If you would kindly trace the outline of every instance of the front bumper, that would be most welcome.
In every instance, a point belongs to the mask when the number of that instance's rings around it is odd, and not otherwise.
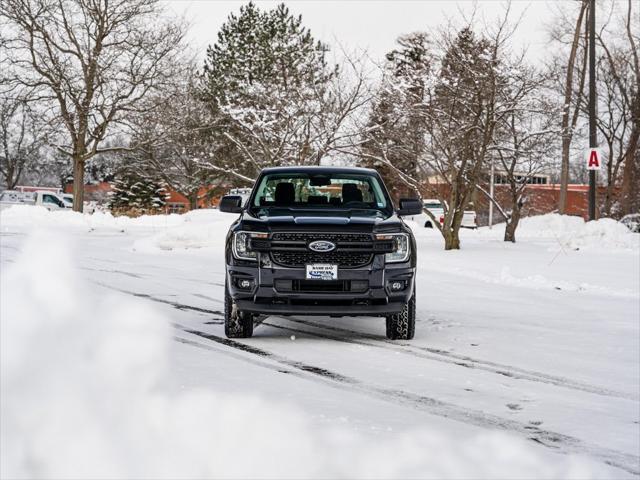
[[[384,265],[384,255],[375,255],[373,262],[365,267],[338,269],[338,282],[343,282],[349,287],[342,291],[323,291],[323,281],[318,281],[313,285],[314,291],[310,291],[305,288],[306,272],[304,268],[288,268],[272,265],[258,267],[258,262],[253,265],[227,265],[227,282],[229,293],[240,310],[256,314],[279,315],[365,316],[385,316],[400,312],[411,296],[414,286],[415,268],[408,263]],[[401,282],[404,286],[401,291],[392,291],[391,284]],[[250,287],[240,288],[241,280],[248,280]]]

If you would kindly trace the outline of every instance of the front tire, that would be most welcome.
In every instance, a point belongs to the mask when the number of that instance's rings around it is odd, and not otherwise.
[[[224,331],[227,338],[250,338],[253,334],[253,315],[249,313],[238,310],[237,306],[229,294],[226,284],[225,285],[225,298],[224,321]]]
[[[415,313],[416,309],[415,298],[415,288],[410,299],[403,307],[401,312],[386,317],[386,335],[388,339],[395,340],[410,340],[414,338],[415,330]]]

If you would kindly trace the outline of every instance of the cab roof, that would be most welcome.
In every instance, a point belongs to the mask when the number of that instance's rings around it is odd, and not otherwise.
[[[288,166],[284,167],[274,167],[264,168],[261,172],[261,174],[277,174],[296,173],[319,174],[355,174],[378,175],[377,171],[373,169],[358,167],[321,166]]]

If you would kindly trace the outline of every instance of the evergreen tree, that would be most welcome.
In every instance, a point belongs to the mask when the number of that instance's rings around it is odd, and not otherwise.
[[[383,176],[394,197],[407,196],[407,187],[417,191],[417,185],[411,185],[419,167],[419,160],[424,148],[425,120],[425,87],[424,83],[432,63],[428,36],[423,33],[415,33],[398,38],[398,48],[388,53],[386,57],[385,75],[379,94],[372,107],[362,149],[364,154],[364,164],[378,169]]]
[[[232,14],[219,32],[217,42],[208,48],[203,74],[205,85],[203,97],[216,118],[218,143],[227,143],[224,149],[224,162],[232,162],[234,170],[252,177],[264,166],[290,164],[318,163],[323,152],[318,139],[322,137],[320,130],[327,127],[327,122],[322,122],[331,112],[327,105],[331,100],[327,87],[336,71],[328,68],[325,58],[327,47],[314,39],[308,29],[303,26],[301,16],[294,17],[283,4],[272,10],[262,11],[253,2],[241,7],[238,15]]]
[[[115,213],[141,214],[158,212],[165,206],[168,195],[163,185],[159,182],[151,178],[141,175],[130,170],[126,170],[116,177],[109,207]]]
[[[302,26],[302,18],[292,16],[284,3],[269,11],[261,11],[253,2],[241,7],[238,17],[232,13],[219,32],[217,43],[208,48],[204,68],[204,74],[207,84],[206,96],[216,105],[230,105],[242,98],[249,98],[256,101],[251,87],[270,86],[277,88],[288,88],[320,85],[328,79],[325,58],[326,46],[313,38],[309,30]]]

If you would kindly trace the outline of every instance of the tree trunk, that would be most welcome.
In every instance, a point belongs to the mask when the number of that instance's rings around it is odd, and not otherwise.
[[[445,240],[445,250],[460,250],[459,230],[455,230],[451,228],[443,228],[442,232]]]
[[[505,230],[504,241],[509,242],[515,243],[516,241],[515,233],[521,216],[521,209],[517,206],[512,209],[512,213],[510,219],[507,221]]]
[[[442,233],[445,240],[445,250],[460,249],[460,245],[459,232],[462,221],[462,218],[464,214],[464,209],[461,210],[449,211],[445,217],[442,227]]]
[[[612,214],[612,210],[614,199],[615,192],[614,191],[615,186],[612,180],[608,180],[607,183],[605,193],[604,204],[600,213],[599,217],[605,217],[609,218]]]
[[[73,160],[73,210],[77,212],[83,212],[84,194],[84,171],[85,163],[82,155],[74,153]]]
[[[194,210],[198,208],[197,202],[198,198],[198,190],[197,190],[190,192],[190,193],[188,197],[189,201],[190,210]]]
[[[14,176],[14,171],[13,167],[9,166],[7,169],[7,172],[5,176],[5,181],[8,190],[12,190],[15,188],[19,181],[18,176]]]
[[[637,122],[634,125],[629,142],[624,163],[621,193],[621,214],[626,215],[632,213],[638,213],[640,210],[640,128]]]
[[[575,27],[573,40],[567,66],[567,73],[565,82],[564,101],[562,119],[562,151],[561,172],[560,185],[559,212],[563,215],[565,211],[569,177],[569,166],[570,148],[572,137],[572,129],[570,125],[570,113],[573,91],[573,77],[575,64],[575,60],[580,39],[580,34],[582,22],[586,8],[587,2],[583,0]]]

